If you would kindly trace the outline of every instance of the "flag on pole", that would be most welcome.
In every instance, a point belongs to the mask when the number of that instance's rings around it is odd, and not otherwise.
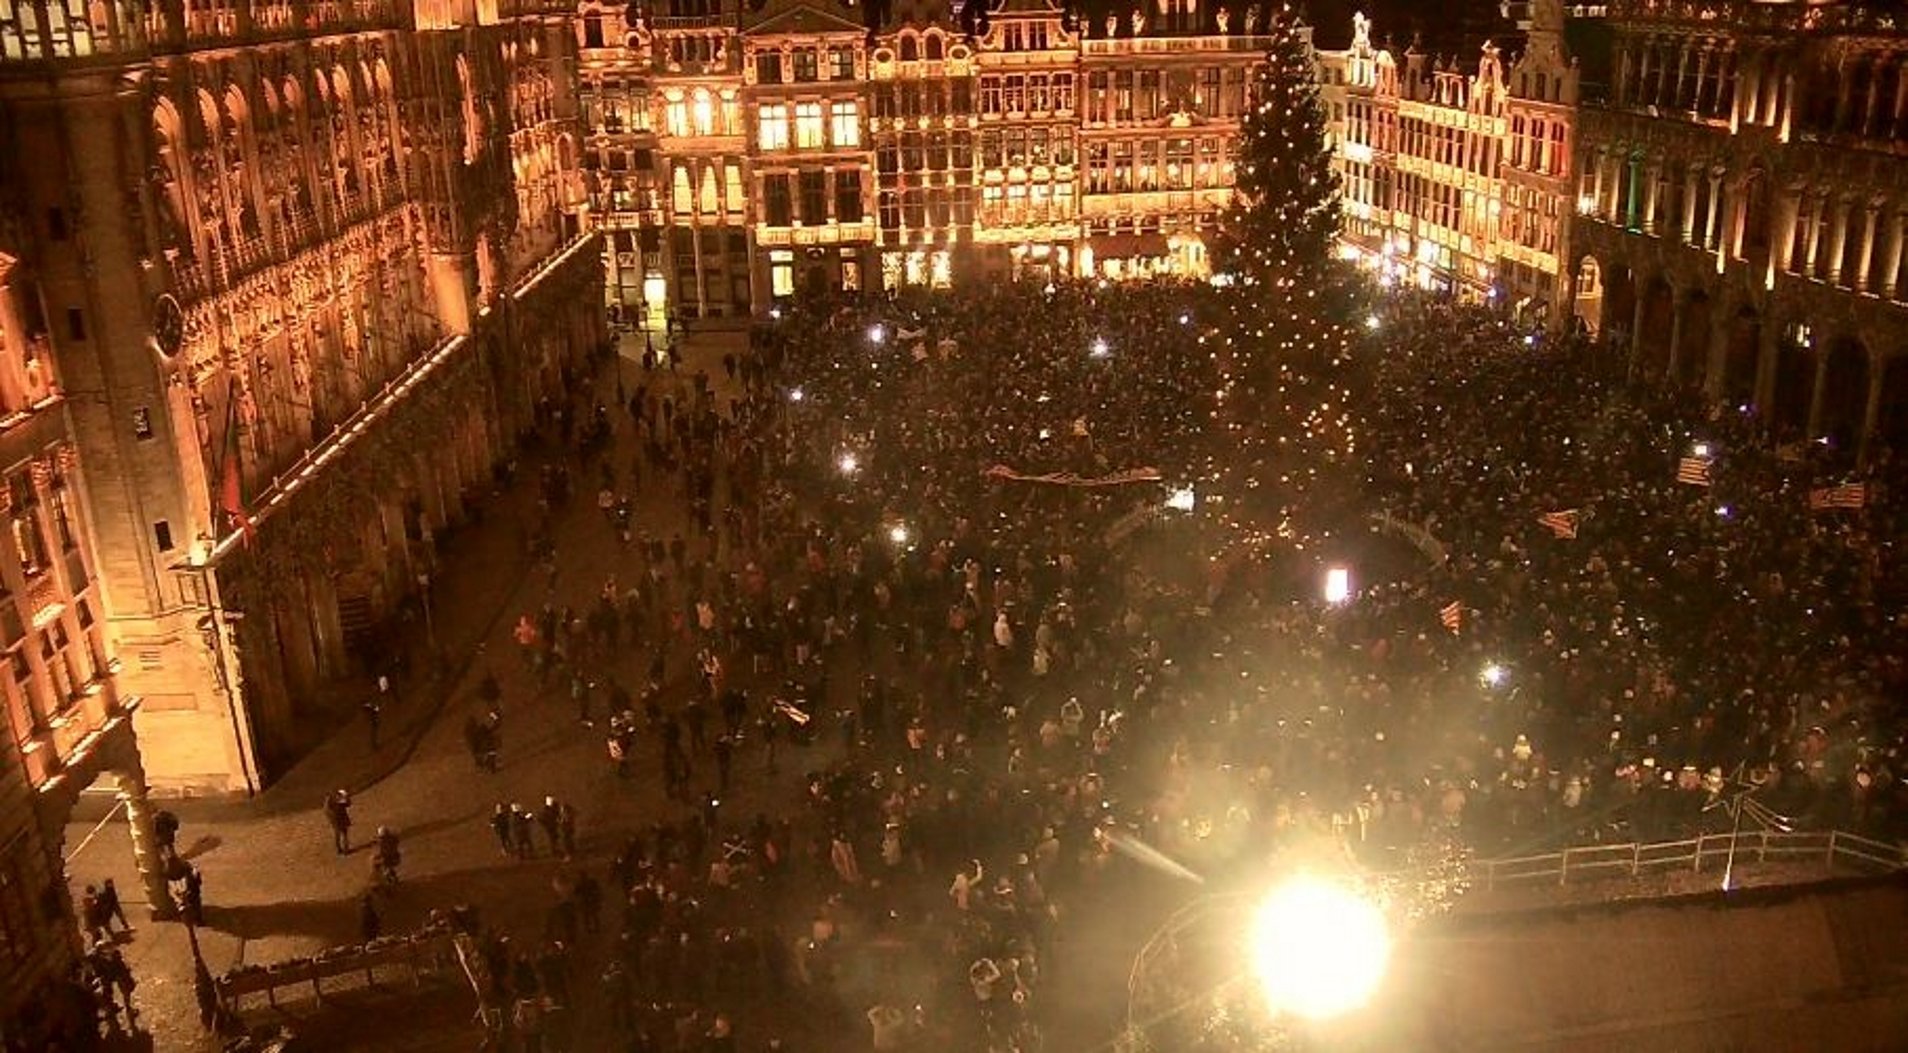
[[[1440,623],[1451,632],[1455,634],[1461,631],[1464,614],[1464,608],[1461,601],[1453,601],[1440,609],[1439,616]]]
[[[1866,483],[1848,483],[1825,488],[1812,489],[1808,495],[1809,508],[1816,511],[1839,509],[1859,509],[1866,506]]]
[[[244,542],[249,545],[253,532],[252,520],[247,513],[242,491],[242,456],[239,437],[239,392],[235,386],[228,389],[228,408],[220,458],[220,479],[219,510],[226,518],[227,532],[234,527],[242,531]]]
[[[1712,486],[1711,469],[1713,462],[1710,458],[1687,456],[1680,459],[1676,474],[1676,482],[1706,487]]]
[[[1580,521],[1580,512],[1576,508],[1545,513],[1537,517],[1537,522],[1551,531],[1557,539],[1575,539],[1578,535],[1578,529]]]

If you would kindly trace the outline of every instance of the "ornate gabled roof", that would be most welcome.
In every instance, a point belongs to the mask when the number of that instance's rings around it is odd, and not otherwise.
[[[841,5],[824,0],[792,0],[778,3],[772,0],[763,9],[745,20],[744,34],[749,36],[787,34],[866,33],[866,28],[857,15]]]

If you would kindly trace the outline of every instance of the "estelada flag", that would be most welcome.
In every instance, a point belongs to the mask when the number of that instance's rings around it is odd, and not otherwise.
[[[1577,537],[1580,520],[1579,509],[1569,509],[1545,513],[1536,518],[1538,523],[1546,527],[1559,539],[1573,539]]]
[[[1676,482],[1707,487],[1712,485],[1711,473],[1712,459],[1686,455],[1680,459],[1676,474]]]
[[[1461,631],[1464,613],[1464,609],[1461,601],[1453,601],[1440,609],[1439,620],[1448,630],[1455,634]]]
[[[1837,509],[1859,509],[1866,506],[1866,483],[1848,483],[1831,487],[1814,489],[1809,492],[1808,499],[1810,508],[1817,511]]]

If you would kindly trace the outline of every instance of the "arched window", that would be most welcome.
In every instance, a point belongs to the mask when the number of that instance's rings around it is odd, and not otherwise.
[[[942,37],[936,33],[927,35],[925,44],[926,50],[926,58],[930,61],[941,61],[944,54]]]
[[[900,52],[899,56],[901,61],[915,61],[919,59],[919,49],[918,42],[913,35],[902,35],[899,46]]]

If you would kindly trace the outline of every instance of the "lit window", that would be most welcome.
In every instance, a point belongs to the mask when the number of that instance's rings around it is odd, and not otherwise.
[[[794,291],[794,259],[793,252],[788,250],[772,250],[770,254],[771,286],[772,295],[779,297],[793,296]]]
[[[721,203],[718,191],[718,174],[713,163],[703,166],[700,190],[699,211],[706,215],[715,215],[721,211]]]
[[[685,100],[677,99],[666,102],[666,131],[669,136],[685,137],[690,134],[687,104]]]
[[[709,136],[715,134],[714,123],[714,106],[709,92],[705,89],[698,89],[695,93],[693,104],[693,113],[695,134],[699,136]]]
[[[837,148],[859,147],[859,133],[858,104],[852,101],[833,103],[831,115],[832,123],[832,143]]]
[[[745,211],[747,205],[742,178],[742,171],[740,165],[734,162],[728,162],[726,166],[725,191],[726,200],[729,212],[739,214]]]
[[[687,166],[679,165],[675,167],[672,182],[672,210],[679,215],[689,215],[693,210],[693,194],[691,178]]]
[[[787,108],[785,104],[765,104],[758,109],[758,145],[763,150],[780,150],[787,149],[789,142],[789,128]]]
[[[824,133],[822,108],[820,102],[803,102],[796,105],[796,144],[798,148],[805,149],[821,148],[826,145]]]

